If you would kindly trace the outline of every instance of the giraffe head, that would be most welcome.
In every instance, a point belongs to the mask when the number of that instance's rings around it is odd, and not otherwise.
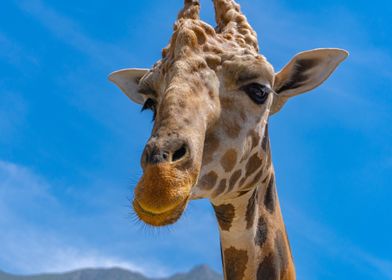
[[[185,4],[174,26],[174,32],[168,46],[162,51],[162,58],[150,69],[127,69],[114,72],[110,76],[110,80],[117,84],[131,100],[154,112],[154,124],[151,136],[146,145],[141,160],[143,174],[135,189],[135,197],[132,205],[140,219],[153,226],[161,226],[173,223],[179,219],[189,200],[199,198],[228,199],[238,194],[238,185],[247,185],[250,189],[261,176],[261,163],[266,160],[267,155],[261,147],[268,144],[267,125],[269,116],[279,111],[289,98],[308,91],[320,85],[347,56],[347,52],[339,49],[318,49],[298,54],[278,73],[259,51],[257,36],[235,2],[231,0],[214,0],[217,25],[215,29],[199,19],[199,0],[185,0]]]

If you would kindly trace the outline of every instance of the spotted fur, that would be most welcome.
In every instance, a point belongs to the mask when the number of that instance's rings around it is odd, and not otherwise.
[[[275,209],[276,201],[275,179],[274,175],[271,175],[270,178],[269,183],[268,183],[264,199],[264,204],[267,210],[271,213],[273,213]]]
[[[224,205],[214,206],[215,213],[221,230],[225,231],[229,231],[232,225],[233,220],[235,215],[235,209],[233,205],[231,204],[222,204]]]
[[[243,280],[245,275],[245,271],[247,266],[248,260],[248,255],[246,250],[239,250],[233,247],[230,247],[224,251],[225,271],[225,278],[229,280]]]

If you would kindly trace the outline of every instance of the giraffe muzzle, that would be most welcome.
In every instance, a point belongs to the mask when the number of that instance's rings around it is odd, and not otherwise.
[[[140,219],[147,224],[155,226],[164,226],[176,222],[181,216],[189,200],[192,187],[195,185],[199,172],[191,151],[190,145],[186,141],[177,139],[169,141],[171,139],[162,139],[158,140],[153,138],[146,146],[142,158],[143,174],[135,189],[135,197],[133,203],[133,208]]]

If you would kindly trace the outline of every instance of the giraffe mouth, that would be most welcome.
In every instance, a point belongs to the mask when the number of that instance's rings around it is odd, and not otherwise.
[[[180,218],[185,209],[190,198],[190,193],[196,179],[197,173],[193,174],[176,169],[170,163],[147,165],[141,178],[134,191],[133,209],[140,220],[149,225],[158,227],[173,224]]]
[[[183,200],[168,209],[162,211],[148,210],[142,206],[140,202],[135,198],[133,202],[133,207],[138,217],[144,222],[150,225],[158,227],[174,224],[181,216],[183,212],[184,212],[189,200],[189,197],[187,197]]]

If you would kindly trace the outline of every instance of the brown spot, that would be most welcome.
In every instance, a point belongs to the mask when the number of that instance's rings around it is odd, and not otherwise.
[[[219,184],[215,191],[214,190],[214,194],[211,196],[214,198],[221,194],[225,191],[227,183],[227,180],[226,179],[222,179]]]
[[[247,224],[246,228],[249,229],[253,226],[255,216],[256,198],[257,194],[257,190],[254,190],[254,191],[248,202],[246,214],[246,220]]]
[[[258,144],[259,146],[260,139],[260,135],[256,132],[258,131],[252,130],[250,132],[249,130],[248,136],[251,137],[252,141],[252,149],[256,147]]]
[[[229,149],[223,156],[220,161],[221,164],[225,171],[228,172],[232,171],[232,170],[236,164],[237,160],[237,153],[235,149]]]
[[[201,186],[202,189],[207,190],[211,190],[215,185],[218,178],[218,176],[216,172],[214,171],[212,171],[202,177],[200,180]]]
[[[234,172],[231,176],[229,180],[229,187],[228,191],[231,191],[234,187],[237,182],[241,176],[242,172],[242,170],[238,170]]]
[[[192,122],[191,119],[187,118],[184,118],[184,121],[185,125],[189,126],[189,124],[190,126]]]
[[[272,158],[270,149],[268,148],[265,154],[265,159],[266,157],[265,162],[266,160],[265,167],[267,168],[271,166],[272,164]]]
[[[207,36],[205,32],[205,30],[200,27],[196,26],[194,26],[193,29],[194,33],[195,32],[198,42],[199,45],[203,45],[207,40]]]
[[[162,58],[164,58],[168,55],[169,49],[170,48],[163,48],[162,51]]]
[[[245,189],[243,187],[245,182],[247,178],[246,177],[242,177],[239,183],[239,188],[241,189]]]
[[[271,253],[263,259],[263,260],[260,264],[257,271],[257,280],[276,280],[280,279],[280,275],[279,266],[278,266],[276,257]]]
[[[231,138],[236,138],[238,137],[241,130],[241,126],[240,125],[237,121],[233,120],[234,121],[225,121],[223,127],[226,134]]]
[[[287,275],[289,262],[286,245],[285,243],[285,239],[281,231],[277,231],[275,241],[275,250],[276,254],[274,253],[269,254],[262,262],[259,266],[257,273],[257,280],[268,280],[287,279]]]
[[[213,156],[214,152],[218,149],[220,142],[218,137],[214,134],[211,134],[207,136],[204,147],[203,156],[203,165],[205,165],[209,163],[213,160]]]
[[[261,247],[265,242],[267,238],[268,231],[267,224],[264,218],[263,217],[259,217],[256,233],[255,238],[255,244]]]
[[[275,209],[276,199],[276,193],[274,180],[274,176],[273,173],[270,177],[270,178],[266,191],[264,199],[264,204],[267,209],[270,213],[273,213]]]
[[[206,62],[209,67],[214,70],[221,64],[221,58],[219,56],[211,54],[206,54],[205,57]]]
[[[222,231],[228,231],[231,227],[235,214],[235,209],[233,205],[231,204],[225,204],[217,206],[213,205],[218,222]]]
[[[254,173],[262,164],[262,161],[259,156],[258,152],[257,152],[252,156],[251,156],[246,165],[246,174],[245,176],[247,177]]]
[[[222,36],[229,41],[233,40],[233,36],[230,34],[227,33]]]
[[[282,232],[280,230],[276,232],[275,245],[276,251],[279,257],[279,259],[281,271],[285,271],[287,267],[289,262],[288,259],[288,254],[286,245],[285,241],[285,237],[284,237]]]
[[[265,128],[264,136],[263,139],[262,144],[262,148],[265,152],[266,151],[269,143],[269,139],[268,124],[267,124]]]
[[[244,250],[238,250],[233,247],[230,247],[224,251],[225,275],[225,279],[232,280],[243,280],[245,275],[245,272],[248,260],[248,256],[246,251]]]

